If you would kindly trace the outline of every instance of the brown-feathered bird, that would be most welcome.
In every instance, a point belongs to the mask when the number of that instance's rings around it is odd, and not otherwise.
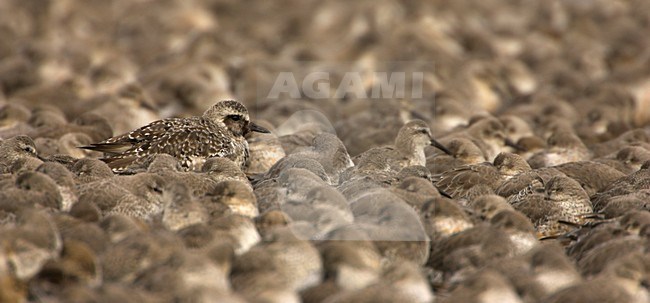
[[[193,170],[200,169],[205,160],[212,157],[224,157],[232,160],[244,169],[248,158],[248,144],[244,136],[251,131],[268,133],[268,130],[251,122],[246,107],[242,104],[233,100],[223,100],[210,107],[201,117],[179,118],[171,118],[155,121],[145,126],[125,134],[110,138],[99,143],[89,145],[82,148],[104,152],[106,156],[102,159],[116,172],[122,172],[142,158],[148,155],[166,153],[179,159],[182,167],[186,170]]]

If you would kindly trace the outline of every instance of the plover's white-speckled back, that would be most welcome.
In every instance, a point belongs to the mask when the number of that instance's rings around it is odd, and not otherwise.
[[[224,157],[232,160],[241,167],[245,167],[248,157],[248,143],[243,136],[252,131],[267,133],[267,129],[250,122],[248,111],[244,105],[234,100],[223,100],[210,107],[201,117],[179,118],[171,118],[155,121],[138,129],[83,148],[104,152],[106,156],[102,159],[116,172],[122,172],[139,159],[148,155],[166,153],[179,159],[184,170],[195,170],[200,169],[206,159],[213,157]]]

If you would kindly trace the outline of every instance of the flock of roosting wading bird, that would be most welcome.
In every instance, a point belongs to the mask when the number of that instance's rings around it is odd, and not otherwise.
[[[650,302],[650,34],[650,0],[488,0],[484,1],[310,0],[140,0],[134,1],[0,0],[0,302],[522,302]]]

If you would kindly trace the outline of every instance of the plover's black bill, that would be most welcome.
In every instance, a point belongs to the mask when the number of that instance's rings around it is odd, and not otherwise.
[[[259,125],[254,123],[255,122],[251,122],[250,121],[249,126],[250,131],[262,133],[271,133],[270,130],[267,129]]]
[[[439,149],[445,153],[449,155],[452,155],[452,153],[444,146],[440,143],[434,139],[431,139],[431,145]]]

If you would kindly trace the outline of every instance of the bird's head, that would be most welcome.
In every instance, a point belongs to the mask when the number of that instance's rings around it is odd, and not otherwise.
[[[243,136],[251,132],[270,133],[269,130],[250,121],[249,113],[245,106],[240,102],[233,100],[225,100],[217,103],[211,107],[203,114],[204,118],[208,119],[216,123],[225,127],[236,136]]]

